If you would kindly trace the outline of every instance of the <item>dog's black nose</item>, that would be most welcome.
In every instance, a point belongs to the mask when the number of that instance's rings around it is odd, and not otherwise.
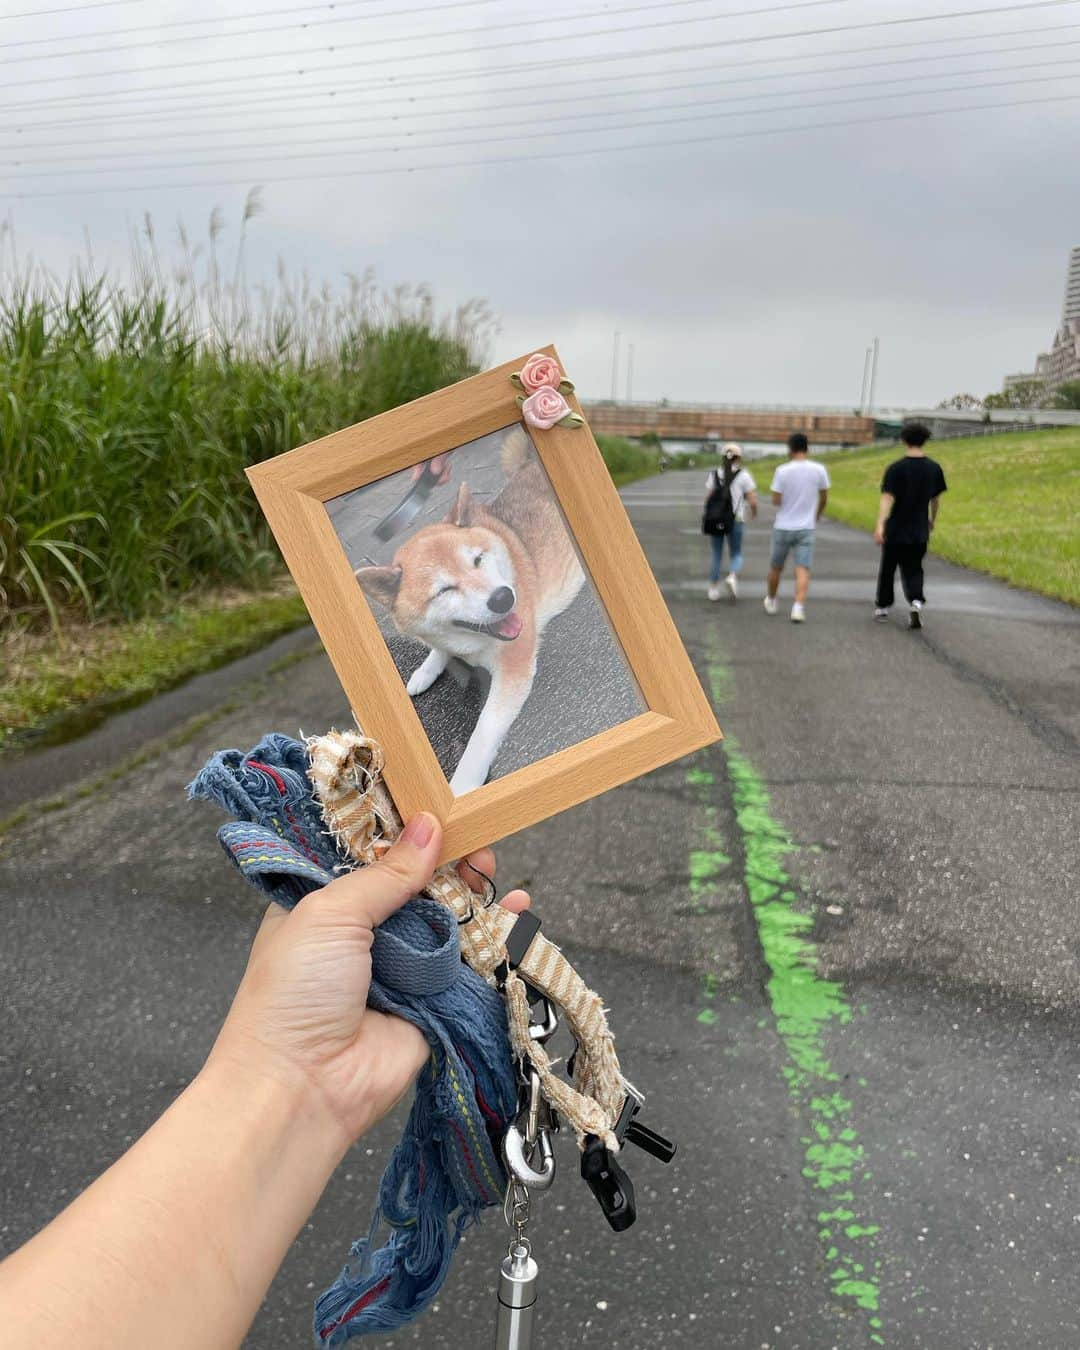
[[[488,599],[488,606],[491,611],[497,614],[506,614],[513,608],[516,596],[511,588],[504,586],[498,588],[491,593]]]

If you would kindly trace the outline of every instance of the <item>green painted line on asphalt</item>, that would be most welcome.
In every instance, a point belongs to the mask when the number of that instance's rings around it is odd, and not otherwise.
[[[840,984],[819,975],[817,952],[809,932],[814,920],[796,907],[798,896],[784,862],[796,847],[786,830],[772,818],[770,798],[760,778],[733,738],[727,737],[723,747],[744,860],[743,877],[768,973],[767,992],[776,1028],[789,1060],[782,1070],[792,1102],[805,1127],[803,1176],[815,1189],[828,1195],[828,1204],[816,1216],[831,1295],[865,1312],[870,1344],[885,1345],[880,1308],[878,1237],[881,1228],[861,1214],[860,1184],[871,1180],[853,1121],[853,1102],[835,1087],[842,1079],[829,1062],[824,1040],[826,1026],[851,1022],[852,1012]],[[714,774],[697,763],[686,775],[702,814],[705,848],[691,853],[690,880],[696,907],[705,908],[705,893],[720,867],[731,862],[721,848]],[[726,702],[731,692],[730,676],[722,661],[715,632],[708,639],[708,676],[714,704]],[[715,1012],[707,1005],[697,1015],[704,1024],[715,1022]],[[715,999],[716,980],[702,990],[707,1004]]]

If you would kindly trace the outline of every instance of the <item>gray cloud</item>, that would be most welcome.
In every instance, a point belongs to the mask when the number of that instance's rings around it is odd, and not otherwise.
[[[63,170],[34,181],[10,170],[8,191],[59,190],[67,195],[16,200],[11,209],[21,245],[59,268],[81,249],[85,225],[101,258],[122,262],[129,225],[149,209],[163,230],[180,215],[194,232],[219,203],[234,237],[247,187],[282,174],[339,170],[340,179],[266,184],[264,215],[252,224],[249,275],[271,275],[277,257],[327,280],[374,265],[383,283],[427,280],[445,306],[483,295],[501,317],[498,359],[554,339],[585,394],[609,391],[612,332],[635,345],[635,393],[646,397],[851,403],[858,395],[864,347],[876,333],[882,340],[881,402],[931,402],[961,389],[995,389],[1006,371],[1028,366],[1057,321],[1067,249],[1080,241],[1079,101],[1006,108],[1008,102],[1076,92],[1075,66],[1004,74],[1041,83],[961,94],[932,91],[966,82],[960,71],[1080,56],[1080,27],[1045,52],[940,60],[843,75],[805,75],[827,65],[886,59],[890,54],[838,56],[856,47],[967,34],[968,44],[894,48],[904,58],[1054,41],[1053,34],[975,42],[978,34],[1077,22],[1080,8],[1041,9],[879,32],[655,57],[651,63],[612,63],[611,50],[654,49],[674,43],[936,12],[929,0],[842,0],[817,10],[632,33],[606,42],[571,37],[581,27],[510,1],[422,20],[442,30],[522,17],[522,45],[495,56],[500,66],[586,54],[588,64],[512,77],[439,85],[442,73],[483,64],[482,55],[394,63],[423,44],[326,56],[341,73],[329,83],[400,75],[402,93],[377,90],[365,103],[352,94],[301,108],[239,110],[229,99],[249,95],[259,82],[207,86],[201,99],[218,110],[92,126],[79,120],[103,106],[94,98],[61,111],[71,126],[47,134],[77,142],[69,167],[114,166],[107,176],[84,180]],[[57,97],[84,88],[77,72],[119,66],[131,73],[84,85],[115,98],[126,88],[199,78],[198,70],[151,71],[158,63],[268,50],[267,61],[235,66],[235,76],[282,69],[313,39],[287,35],[242,41],[221,36],[200,43],[8,68],[13,80],[45,75],[34,97]],[[223,168],[212,163],[247,128],[250,140],[278,140],[283,154],[297,141],[388,132],[374,117],[424,107],[439,115],[395,124],[416,131],[412,142],[483,140],[484,133],[453,130],[480,122],[490,127],[488,144],[398,151],[336,147],[331,158],[275,162],[264,156]],[[624,73],[625,80],[565,92],[620,91],[614,101],[498,111],[512,85],[540,84],[536,99],[556,97],[555,83]],[[605,133],[579,115],[605,106],[622,124],[678,115],[649,110],[696,98],[665,86],[709,80],[696,122]],[[90,33],[137,22],[194,17],[189,6],[157,4],[65,16],[65,31]],[[840,96],[812,90],[906,73],[911,84],[882,83],[865,103],[813,109],[804,105]],[[804,124],[986,103],[987,110],[815,130]],[[752,92],[786,110],[715,118],[703,101]],[[14,119],[24,162],[70,152],[32,148],[48,135],[31,128],[57,110],[42,108]],[[362,165],[450,164],[479,158],[506,162],[373,177],[348,176]],[[340,40],[410,33],[417,19],[340,25]],[[688,143],[573,157],[580,148],[677,139]],[[557,134],[543,141],[498,141],[529,119]],[[725,8],[706,0],[699,6],[642,13],[640,23]],[[542,21],[566,34],[559,46],[529,47]],[[154,170],[129,171],[100,156],[118,148]],[[232,185],[178,189],[147,184],[227,178]],[[80,182],[124,185],[120,193],[67,193]],[[277,86],[282,100],[311,82],[285,76]],[[340,117],[340,130],[304,126],[330,114]],[[780,78],[746,86],[732,82],[767,71]],[[407,103],[409,94],[443,93],[435,104]],[[673,72],[664,81],[634,76],[649,67]],[[99,138],[124,134],[133,144],[108,147]],[[762,127],[787,127],[773,135],[738,139]],[[229,74],[228,64],[203,69],[207,80]],[[484,39],[446,39],[442,45],[488,45]],[[259,126],[284,120],[289,130],[260,132]]]

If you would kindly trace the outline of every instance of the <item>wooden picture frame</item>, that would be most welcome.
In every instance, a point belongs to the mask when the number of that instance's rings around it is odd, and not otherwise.
[[[523,420],[512,377],[529,358],[505,364],[249,468],[246,472],[361,728],[385,748],[385,783],[403,820],[425,808],[439,817],[444,827],[443,859],[456,858],[718,740],[721,732],[588,426],[556,425],[546,430],[530,430],[530,437],[647,709],[629,720],[457,797],[453,795],[370,607],[361,591],[325,504],[332,499]],[[566,402],[580,415],[579,406],[570,391]],[[558,361],[553,346],[538,349]]]

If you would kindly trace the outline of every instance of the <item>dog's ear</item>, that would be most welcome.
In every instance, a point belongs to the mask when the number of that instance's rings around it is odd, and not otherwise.
[[[355,575],[366,595],[388,608],[392,608],[397,596],[402,578],[402,569],[398,566],[363,566],[355,570]]]
[[[461,527],[467,527],[472,524],[473,504],[470,491],[466,483],[462,483],[458,491],[457,496],[446,518],[448,523]]]

